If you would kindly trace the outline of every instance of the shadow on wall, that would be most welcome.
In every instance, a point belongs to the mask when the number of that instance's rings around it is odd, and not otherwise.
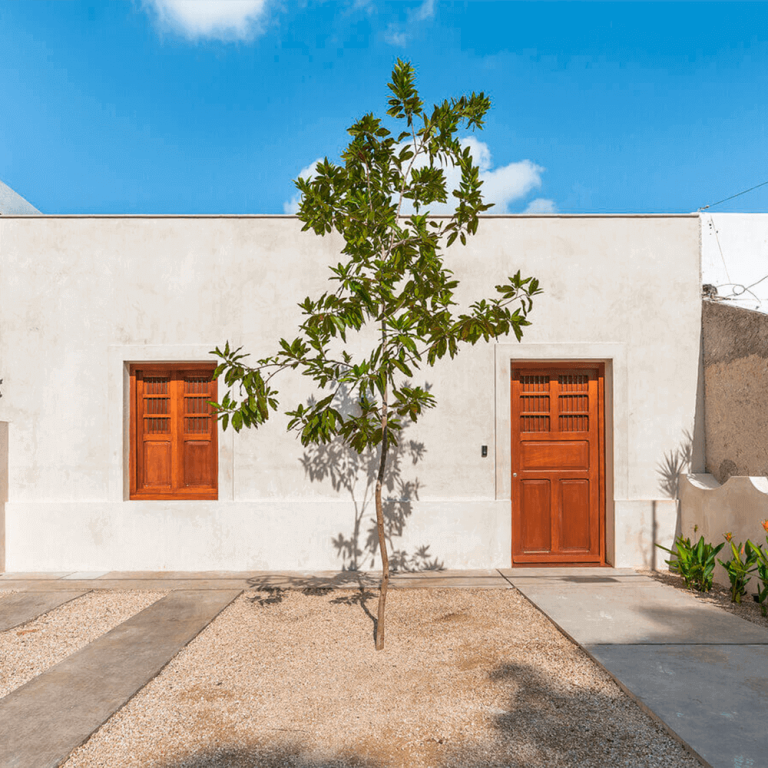
[[[375,515],[374,495],[379,462],[379,449],[369,449],[360,454],[337,439],[328,443],[309,445],[300,460],[311,482],[330,482],[335,491],[347,494],[353,503],[354,517],[349,533],[340,532],[334,540],[333,545],[345,571],[356,571],[377,566],[378,536]],[[424,457],[426,449],[423,443],[407,439],[408,422],[399,435],[399,445],[390,447],[384,479],[383,506],[386,539],[389,548],[390,566],[393,571],[443,570],[444,564],[430,553],[428,543],[409,553],[406,549],[396,547],[396,540],[402,537],[413,510],[414,502],[418,500],[419,479],[404,480],[401,473],[405,464],[416,466]],[[343,388],[340,392],[339,411],[348,413],[357,406]]]
[[[684,430],[682,439],[677,447],[667,452],[657,465],[656,472],[659,479],[658,486],[662,493],[668,498],[678,501],[680,489],[679,484],[679,477],[681,473],[690,471],[692,463],[693,447],[693,436],[688,430]]]
[[[694,462],[694,438],[690,431],[684,429],[682,439],[676,447],[664,454],[662,460],[656,464],[656,472],[658,479],[658,488],[664,496],[674,502],[674,525],[659,509],[659,503],[653,499],[651,506],[651,539],[648,565],[653,572],[659,567],[662,554],[655,545],[659,544],[669,548],[682,532],[682,521],[680,499],[680,474],[691,470]]]

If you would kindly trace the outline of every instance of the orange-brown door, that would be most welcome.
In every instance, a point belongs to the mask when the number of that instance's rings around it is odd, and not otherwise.
[[[515,365],[512,371],[511,393],[512,439],[512,563],[518,564],[604,563],[604,526],[603,413],[604,369],[602,365],[552,364]]]

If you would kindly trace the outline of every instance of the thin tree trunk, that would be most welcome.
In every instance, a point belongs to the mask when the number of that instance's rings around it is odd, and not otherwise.
[[[387,454],[388,441],[387,418],[387,388],[385,387],[384,401],[382,412],[382,445],[380,463],[375,492],[375,501],[379,547],[382,563],[382,576],[378,608],[375,646],[376,650],[382,650],[384,646],[384,627],[386,598],[389,579],[389,563],[384,522],[382,499],[382,489],[384,478]]]

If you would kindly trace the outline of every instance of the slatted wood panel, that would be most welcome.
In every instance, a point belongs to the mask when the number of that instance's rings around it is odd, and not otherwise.
[[[605,555],[604,538],[604,485],[603,412],[604,368],[597,365],[536,364],[516,365],[512,372],[511,402],[512,432],[512,559],[515,564],[532,564],[603,563]]]
[[[195,366],[188,364],[153,365],[149,366],[132,366],[131,374],[131,499],[216,499],[218,472],[217,423],[209,402],[217,399],[217,383],[211,380],[213,366]]]

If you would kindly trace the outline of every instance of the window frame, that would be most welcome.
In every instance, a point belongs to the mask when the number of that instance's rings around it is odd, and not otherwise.
[[[179,381],[178,374],[183,372],[195,375],[211,376],[216,368],[216,363],[198,361],[178,362],[153,362],[131,363],[128,370],[130,383],[129,400],[129,473],[130,479],[129,500],[218,500],[218,473],[219,469],[218,442],[218,421],[211,410],[213,424],[210,434],[210,448],[213,464],[210,470],[214,483],[208,487],[202,486],[190,488],[174,487],[174,479],[179,476],[178,463],[184,459],[185,442],[182,429],[185,415],[180,409],[184,396],[178,384],[174,387],[172,382]],[[140,372],[142,376],[152,375],[169,376],[169,417],[171,421],[170,437],[171,449],[171,491],[144,490],[139,488],[139,459],[138,452],[144,437],[143,426],[139,418],[140,408],[137,376]],[[217,401],[217,381],[211,379],[210,400]]]

